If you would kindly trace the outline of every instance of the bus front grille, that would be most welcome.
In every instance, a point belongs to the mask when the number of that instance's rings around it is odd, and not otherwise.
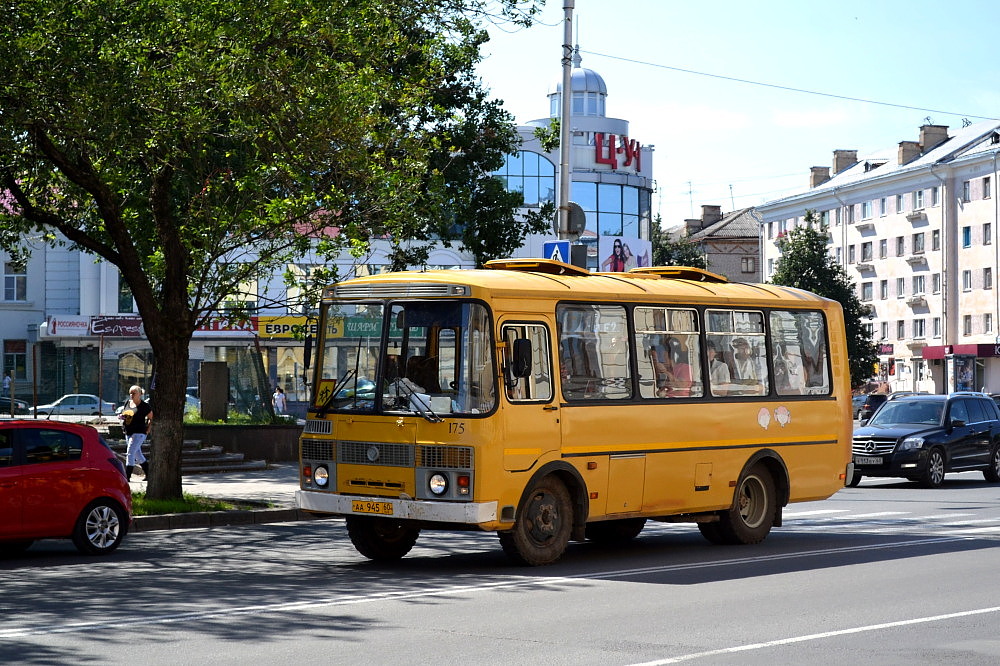
[[[342,441],[337,446],[337,462],[344,464],[408,467],[414,467],[414,449],[413,445],[375,442]]]
[[[328,440],[302,439],[301,444],[301,452],[303,460],[323,461],[332,461],[334,458],[334,446],[333,442]]]
[[[447,446],[418,446],[418,467],[457,469],[473,469],[473,449],[469,447]]]

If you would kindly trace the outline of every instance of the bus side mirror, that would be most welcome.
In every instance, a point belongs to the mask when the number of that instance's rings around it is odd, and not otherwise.
[[[520,378],[527,377],[531,374],[532,362],[532,348],[531,341],[527,339],[521,338],[513,341],[511,365],[511,376]]]
[[[312,351],[313,339],[312,335],[306,335],[304,342],[304,370],[308,371],[310,367],[311,363],[311,355]]]

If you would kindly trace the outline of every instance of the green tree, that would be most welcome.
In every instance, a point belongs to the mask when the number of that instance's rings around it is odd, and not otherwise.
[[[774,284],[803,289],[838,302],[842,305],[845,322],[852,388],[866,383],[872,377],[874,364],[877,360],[877,350],[869,330],[865,328],[862,320],[868,316],[868,308],[860,301],[853,281],[828,252],[828,233],[820,228],[814,211],[808,210],[805,217],[805,226],[796,227],[778,239],[777,244],[780,254],[772,279]]]
[[[698,244],[686,238],[681,238],[677,240],[671,240],[666,232],[662,228],[661,219],[658,214],[650,229],[650,235],[653,256],[652,260],[654,266],[686,266],[704,269],[708,268],[706,257]]]
[[[218,312],[222,303],[258,276],[284,272],[290,262],[312,250],[329,259],[346,247],[361,257],[373,238],[412,239],[471,217],[481,187],[506,203],[486,180],[468,186],[450,181],[488,172],[512,135],[510,117],[484,100],[474,70],[485,35],[483,20],[509,20],[526,25],[537,8],[532,0],[332,0],[271,0],[267,2],[193,2],[189,0],[27,0],[6,5],[0,38],[0,185],[9,194],[9,204],[0,208],[0,242],[12,250],[24,233],[40,233],[51,243],[67,243],[116,266],[133,294],[155,357],[156,450],[148,496],[159,499],[181,496],[180,459],[188,346],[195,328]],[[476,133],[501,137],[480,153],[470,137]],[[469,161],[459,169],[449,170],[444,155]]]

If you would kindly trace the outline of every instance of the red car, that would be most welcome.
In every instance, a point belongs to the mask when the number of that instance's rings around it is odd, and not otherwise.
[[[71,538],[76,547],[85,554],[100,555],[111,553],[119,546],[127,532],[131,521],[132,500],[123,465],[94,428],[80,424],[44,420],[0,420],[0,553],[16,553],[24,550],[36,540],[46,538]]]

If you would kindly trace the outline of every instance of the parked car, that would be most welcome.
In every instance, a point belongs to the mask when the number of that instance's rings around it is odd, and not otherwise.
[[[11,414],[11,406],[12,398],[5,396],[0,396],[0,416],[9,415]],[[29,413],[29,404],[20,400],[14,399],[13,402],[15,415],[25,415]]]
[[[86,425],[56,421],[9,420],[0,422],[0,513],[0,553],[10,554],[23,551],[36,540],[48,538],[71,538],[77,549],[86,554],[101,555],[110,553],[118,547],[128,531],[131,519],[132,500],[123,465],[94,428]]]
[[[102,400],[95,395],[89,394],[68,394],[51,403],[37,406],[37,412],[38,416],[62,415],[105,415],[110,416],[115,413],[116,406],[112,403]]]
[[[865,399],[858,409],[857,414],[857,419],[862,420],[870,418],[882,403],[884,403],[888,397],[888,394],[876,393],[872,393],[864,396]]]
[[[935,488],[941,485],[947,472],[981,470],[988,482],[1000,482],[1000,409],[988,395],[975,392],[956,392],[946,395],[913,394],[893,397],[886,401],[866,424],[854,430],[852,446],[854,471],[847,485],[856,486],[863,476],[884,477],[901,477],[920,482],[924,487]]]
[[[867,398],[867,396],[863,394],[858,395],[854,395],[852,398],[852,419],[859,419],[860,409],[864,403]]]

